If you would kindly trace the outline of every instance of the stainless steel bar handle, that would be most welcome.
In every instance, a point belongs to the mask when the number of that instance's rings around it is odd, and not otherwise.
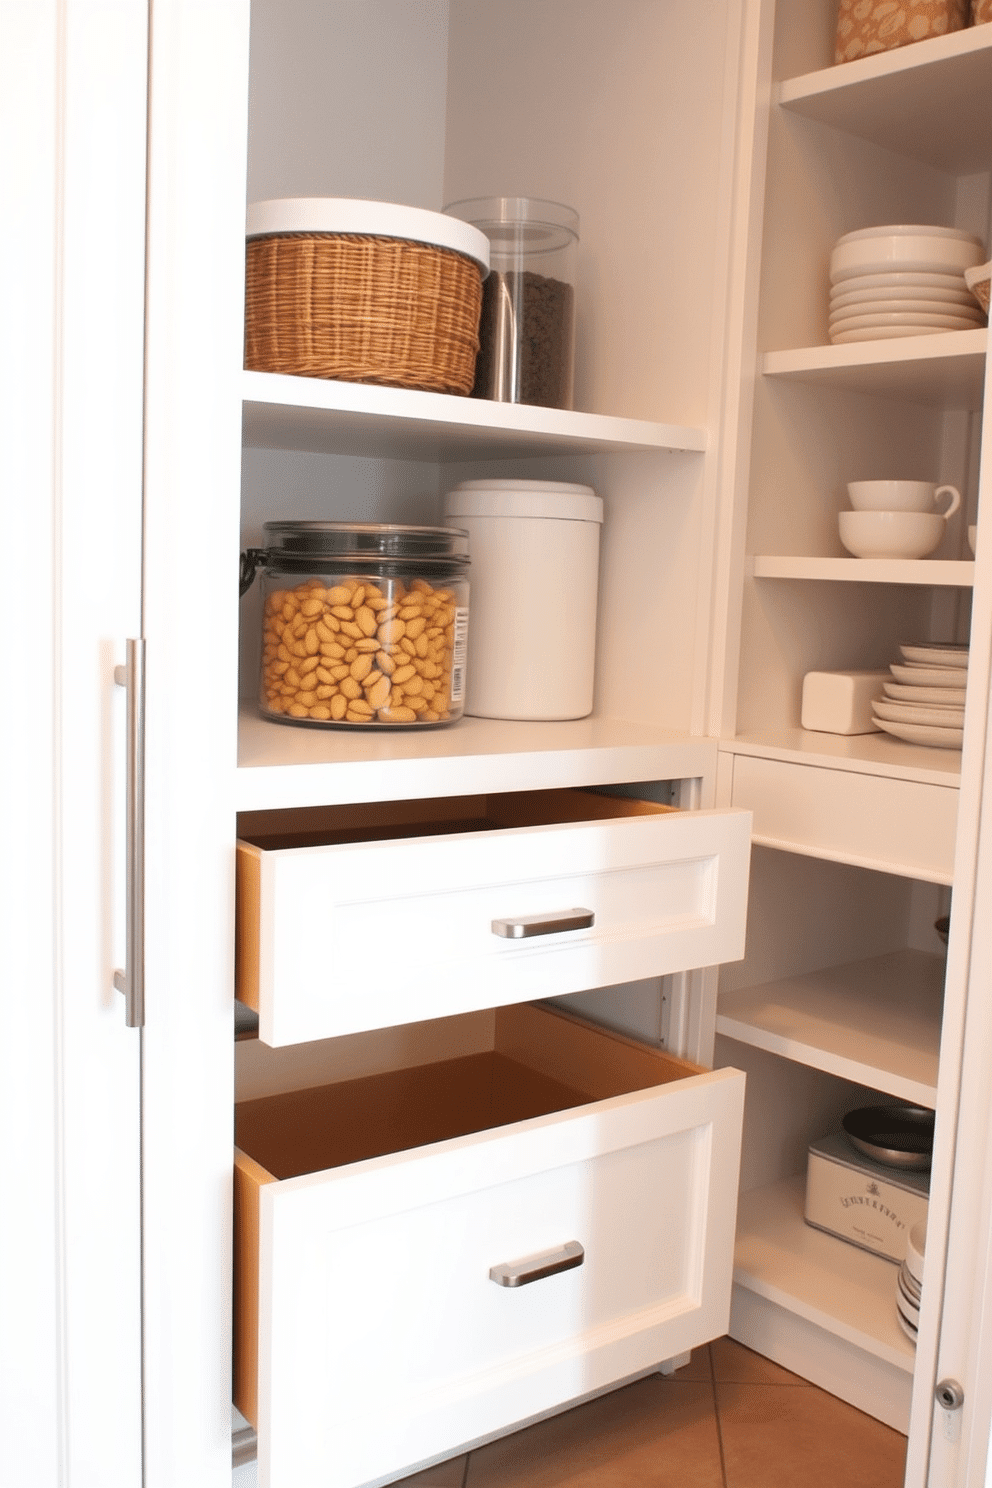
[[[489,1278],[500,1286],[513,1288],[523,1286],[555,1274],[579,1267],[584,1263],[584,1249],[580,1242],[572,1241],[550,1251],[525,1257],[515,1262],[505,1263],[492,1267],[489,1272]]]
[[[584,908],[572,908],[567,910],[543,914],[493,920],[490,925],[493,933],[503,938],[518,939],[588,928],[594,924],[594,912]]]
[[[114,970],[114,984],[125,997],[126,1027],[143,1028],[145,1018],[144,995],[144,846],[145,643],[143,638],[128,638],[126,666],[115,668],[115,683],[127,689],[126,802],[126,962],[124,970]]]

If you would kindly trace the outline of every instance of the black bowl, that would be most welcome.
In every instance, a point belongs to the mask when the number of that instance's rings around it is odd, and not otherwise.
[[[907,1103],[863,1108],[846,1113],[842,1123],[847,1138],[857,1150],[883,1165],[909,1170],[927,1170],[931,1165],[934,1130],[934,1111]]]

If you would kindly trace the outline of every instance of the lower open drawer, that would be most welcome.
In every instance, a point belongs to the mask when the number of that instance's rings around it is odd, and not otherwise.
[[[410,1026],[401,1067],[353,1078],[339,1050],[334,1083],[241,1102],[237,1108],[235,1178],[235,1403],[258,1430],[260,1488],[346,1488],[389,1480],[654,1366],[725,1331],[729,1314],[744,1078],[737,1070],[707,1071],[553,1009],[525,1005]],[[461,1057],[444,1058],[457,1024]],[[351,1041],[367,1062],[370,1034]]]

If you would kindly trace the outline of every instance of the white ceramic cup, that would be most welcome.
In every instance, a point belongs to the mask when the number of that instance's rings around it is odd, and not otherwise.
[[[847,489],[852,508],[857,511],[922,512],[933,512],[940,497],[950,493],[950,502],[941,515],[947,518],[959,509],[961,502],[960,492],[953,486],[921,481],[895,480],[872,480],[848,483]]]
[[[945,531],[946,516],[933,512],[889,511],[841,511],[839,515],[839,531],[842,544],[851,553],[860,558],[921,558],[929,555],[938,547]]]

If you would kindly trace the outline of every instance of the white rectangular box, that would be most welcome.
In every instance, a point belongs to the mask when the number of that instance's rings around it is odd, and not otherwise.
[[[803,682],[801,721],[803,729],[849,735],[879,731],[872,717],[872,700],[882,694],[884,682],[892,680],[888,671],[862,671],[832,672],[814,671],[806,674]]]
[[[809,1144],[805,1217],[808,1224],[899,1264],[905,1259],[907,1236],[914,1225],[927,1218],[930,1173],[886,1167],[855,1151],[841,1131]]]

